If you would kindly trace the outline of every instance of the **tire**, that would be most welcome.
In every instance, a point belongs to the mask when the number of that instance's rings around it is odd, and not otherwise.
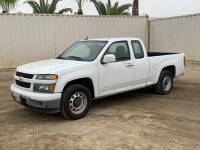
[[[166,70],[163,70],[160,74],[160,76],[156,85],[155,84],[155,89],[156,93],[163,95],[168,94],[170,93],[173,86],[173,77],[172,73]]]
[[[92,100],[92,98],[90,92],[85,86],[78,84],[74,84],[65,89],[62,95],[61,102],[61,107],[60,105],[61,112],[63,116],[64,117],[68,119],[75,120],[80,119],[86,116],[91,106]]]

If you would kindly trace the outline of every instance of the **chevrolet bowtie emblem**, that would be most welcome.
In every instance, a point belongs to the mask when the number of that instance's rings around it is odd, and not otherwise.
[[[23,82],[21,81],[23,81],[23,77],[19,77],[19,81]]]

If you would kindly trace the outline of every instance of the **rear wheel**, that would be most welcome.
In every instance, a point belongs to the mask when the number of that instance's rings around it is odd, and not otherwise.
[[[77,84],[73,85],[71,85],[71,86],[64,90],[61,100],[61,112],[64,117],[70,119],[74,120],[82,118],[87,115],[88,112],[90,108],[92,100],[91,95],[89,91],[85,86]]]
[[[172,73],[166,70],[163,70],[160,75],[159,79],[156,85],[155,84],[155,89],[158,94],[160,94],[164,95],[170,93],[171,90],[173,86],[173,75],[171,74]]]

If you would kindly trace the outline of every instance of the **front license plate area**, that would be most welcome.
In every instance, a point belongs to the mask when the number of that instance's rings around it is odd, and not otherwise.
[[[21,99],[19,94],[15,93],[13,93],[14,98],[17,102],[21,103]]]

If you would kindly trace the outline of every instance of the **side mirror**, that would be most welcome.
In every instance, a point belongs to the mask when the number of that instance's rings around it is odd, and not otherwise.
[[[114,54],[108,54],[104,56],[103,61],[104,64],[116,62],[116,58]]]

